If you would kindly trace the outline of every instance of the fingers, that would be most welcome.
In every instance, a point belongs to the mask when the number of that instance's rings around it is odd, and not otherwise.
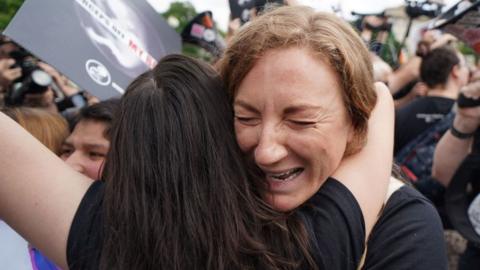
[[[61,77],[61,74],[54,68],[46,63],[42,62],[38,62],[37,65],[43,70],[53,77]]]
[[[469,98],[474,99],[479,99],[480,97],[480,81],[476,81],[471,83],[470,83],[461,89],[462,94]]]
[[[0,71],[8,69],[14,64],[15,64],[15,60],[10,58],[6,58],[4,59],[0,59]]]
[[[20,77],[21,77],[22,73],[21,68],[11,68],[11,66],[16,62],[12,59],[4,59],[0,60],[0,84],[4,86],[4,87],[8,87],[11,83],[13,81]]]
[[[21,68],[14,68],[12,69],[8,69],[2,72],[0,76],[1,76],[5,79],[11,82],[15,80],[20,77],[21,77],[22,73],[22,72]]]

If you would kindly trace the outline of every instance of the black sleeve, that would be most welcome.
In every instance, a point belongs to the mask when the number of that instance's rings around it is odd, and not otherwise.
[[[70,269],[98,269],[100,255],[102,247],[103,235],[102,206],[104,190],[104,183],[101,181],[95,181],[89,188],[83,198],[77,210],[71,226],[67,242],[67,261]]]
[[[319,269],[339,269],[346,270],[351,269],[355,270],[359,263],[365,247],[365,228],[363,216],[359,205],[351,192],[342,184],[336,180],[332,179],[328,179],[320,189],[307,203],[301,210],[307,229],[310,233],[314,257]]]
[[[447,262],[446,247],[443,235],[443,228],[438,214],[436,210],[429,201],[422,196],[419,192],[408,186],[404,186],[393,194],[390,198],[380,218],[372,230],[367,246],[368,250],[364,269],[373,270],[406,270],[428,270],[433,269],[438,270],[447,269]]]

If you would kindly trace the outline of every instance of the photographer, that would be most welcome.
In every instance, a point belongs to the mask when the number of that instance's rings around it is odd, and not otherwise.
[[[17,50],[10,51],[9,55],[11,58],[1,60],[0,65],[0,85],[3,85],[5,93],[4,101],[7,106],[24,106],[42,108],[54,112],[62,112],[70,108],[80,108],[88,104],[92,104],[98,102],[90,97],[85,91],[81,91],[66,77],[58,72],[55,68],[38,60],[23,48],[17,47]]]
[[[4,59],[0,59],[0,92],[5,92],[10,86],[14,80],[18,79],[22,75],[21,68],[11,68],[11,66],[15,64],[15,60],[14,60],[10,58],[2,58]]]
[[[438,143],[435,151],[432,169],[432,176],[438,180],[443,186],[447,187],[449,184],[456,170],[464,159],[470,153],[473,140],[473,134],[480,126],[480,106],[475,107],[465,108],[458,108],[451,129],[445,133]],[[467,97],[474,99],[480,99],[480,79],[464,87],[461,92]]]
[[[453,123],[449,131],[444,134],[438,144],[435,151],[432,169],[432,176],[440,183],[444,186],[448,187],[455,173],[463,161],[472,150],[474,134],[480,127],[480,106],[474,107],[465,107],[467,108],[458,107]],[[465,251],[460,257],[459,266],[459,270],[480,269],[480,248],[473,243],[469,242]],[[468,98],[475,100],[480,101],[480,80],[471,83],[462,89],[462,94]]]

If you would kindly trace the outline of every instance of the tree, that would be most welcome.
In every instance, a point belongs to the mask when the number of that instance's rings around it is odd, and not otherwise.
[[[0,3],[0,30],[5,29],[8,24],[22,4],[23,4],[24,0],[1,0]]]
[[[189,22],[191,20],[197,15],[197,12],[193,6],[190,2],[183,2],[177,1],[179,2],[172,2],[168,10],[162,14],[163,18],[168,21],[174,18],[178,21],[178,25],[176,25],[175,29],[179,34]]]

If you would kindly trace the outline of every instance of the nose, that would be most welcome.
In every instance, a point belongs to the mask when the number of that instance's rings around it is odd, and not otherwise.
[[[82,166],[82,158],[80,153],[77,152],[79,151],[74,151],[65,161],[69,166],[78,172],[84,174],[84,166]]]
[[[259,135],[258,145],[256,147],[254,151],[254,155],[255,161],[259,166],[267,166],[272,165],[280,161],[288,155],[288,151],[284,141],[279,131],[275,129],[272,125],[271,127],[264,127],[261,131]]]

